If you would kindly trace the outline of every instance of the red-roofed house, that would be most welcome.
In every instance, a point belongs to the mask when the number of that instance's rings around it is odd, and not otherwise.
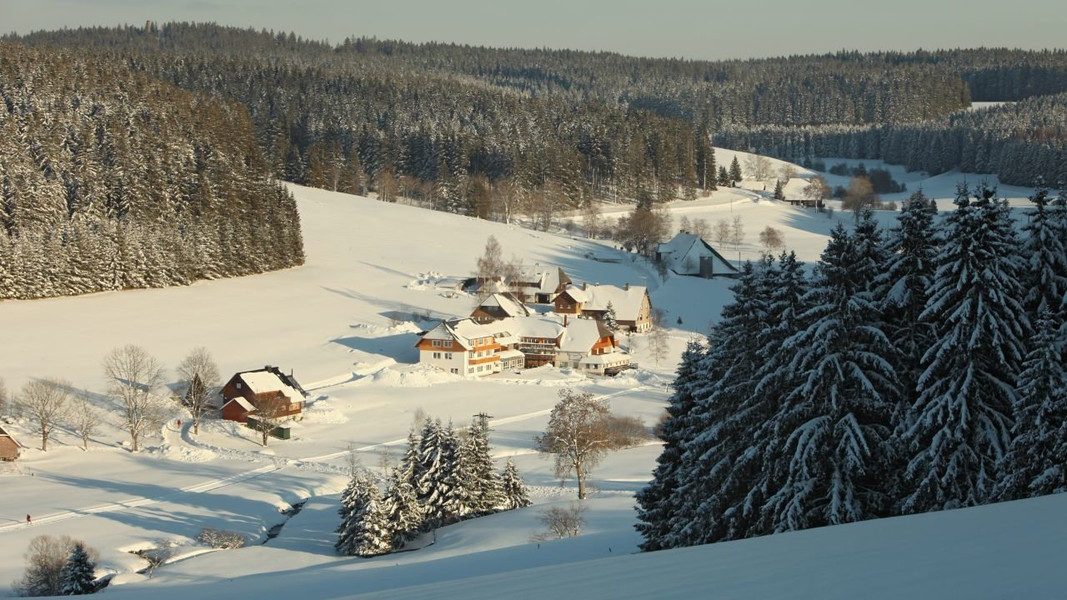
[[[226,384],[222,389],[222,418],[245,423],[250,415],[254,416],[257,411],[269,409],[274,417],[299,417],[304,409],[307,393],[296,381],[291,374],[286,375],[277,368],[268,365],[262,369],[237,373]]]

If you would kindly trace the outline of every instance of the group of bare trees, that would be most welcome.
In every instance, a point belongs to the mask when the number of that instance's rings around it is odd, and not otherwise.
[[[143,437],[154,429],[158,429],[168,417],[173,407],[163,392],[165,380],[163,365],[140,346],[125,345],[112,350],[103,359],[103,371],[107,381],[106,397],[116,406],[117,424],[129,433],[132,451],[139,451]],[[31,431],[40,437],[42,451],[47,451],[49,441],[56,430],[62,428],[74,434],[81,440],[83,449],[87,449],[92,436],[105,421],[105,413],[86,398],[88,394],[77,391],[68,380],[47,377],[30,380],[13,399],[14,413],[26,420]],[[178,367],[180,404],[188,408],[195,433],[204,416],[212,407],[210,400],[218,386],[219,379],[218,370],[209,352],[203,348],[195,348]],[[0,382],[0,413],[7,396]]]

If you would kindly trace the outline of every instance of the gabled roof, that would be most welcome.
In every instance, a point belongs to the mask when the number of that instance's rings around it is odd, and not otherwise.
[[[0,437],[6,437],[12,440],[18,447],[23,447],[21,443],[13,436],[6,431],[1,425],[0,427]]]
[[[704,249],[708,255],[713,257],[713,269],[715,273],[736,273],[738,269],[703,239],[697,235],[682,231],[668,242],[660,244],[657,249],[661,258],[671,270],[680,273],[684,268],[684,261],[698,249]],[[699,267],[699,259],[697,259],[696,267]]]
[[[578,287],[572,285],[564,289],[561,295],[565,294],[576,302],[585,303],[589,301],[590,295],[584,290]]]
[[[595,284],[587,286],[584,290],[572,286],[563,291],[576,300],[581,296],[585,296],[583,310],[596,311],[605,311],[610,302],[618,320],[635,321],[639,313],[643,300],[647,293],[645,286],[628,286],[628,288],[622,288],[610,285],[599,285]]]
[[[494,293],[489,296],[478,305],[479,307],[490,308],[499,308],[507,317],[530,316],[530,310],[510,293]]]
[[[247,412],[253,412],[257,410],[256,408],[243,397],[237,396],[224,404],[223,408],[228,405],[232,403],[236,403]]]
[[[553,293],[563,284],[568,284],[572,281],[560,267],[548,268],[543,268],[535,264],[531,269],[525,271],[509,279],[509,285],[520,287],[525,293]]]
[[[589,352],[600,338],[613,336],[612,332],[596,319],[581,318],[569,321],[560,344],[560,350],[567,352]]]
[[[235,377],[239,377],[243,381],[250,391],[256,394],[268,393],[276,391],[291,399],[301,399],[307,396],[307,392],[289,375],[282,373],[277,367],[267,366],[262,369],[238,373]]]
[[[422,335],[420,340],[428,339],[451,340],[456,341],[464,350],[471,350],[474,346],[472,340],[476,338],[493,337],[493,331],[485,326],[476,323],[470,318],[461,318],[444,321],[434,328]]]

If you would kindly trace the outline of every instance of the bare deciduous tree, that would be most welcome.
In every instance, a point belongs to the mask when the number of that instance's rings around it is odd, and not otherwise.
[[[50,435],[67,413],[67,404],[69,397],[69,383],[49,379],[31,381],[25,384],[19,396],[16,400],[18,413],[30,421],[34,432],[41,436],[41,451],[47,451],[47,446]]]
[[[281,423],[284,419],[288,408],[287,402],[281,398],[272,400],[259,402],[256,407],[256,411],[249,416],[249,424],[251,428],[260,434],[262,446],[267,446],[269,438],[273,432]]]
[[[713,231],[714,238],[716,243],[720,248],[725,246],[732,240],[732,230],[730,222],[727,219],[723,218],[716,221]]]
[[[595,239],[600,237],[604,229],[601,209],[599,203],[594,199],[590,197],[586,201],[581,210],[582,221],[587,237]]]
[[[0,377],[0,415],[5,414],[7,406],[7,393],[5,384],[3,379]]]
[[[573,504],[569,507],[551,507],[539,512],[538,520],[547,530],[531,537],[532,541],[543,541],[553,539],[560,539],[579,536],[585,523],[584,514],[585,510],[584,506]]]
[[[770,176],[772,169],[771,161],[767,157],[756,154],[751,154],[745,160],[745,169],[754,180],[761,181],[766,179]]]
[[[788,183],[792,179],[797,176],[797,169],[792,163],[783,163],[779,168],[779,176],[784,183]]]
[[[818,206],[830,196],[830,188],[825,179],[821,175],[817,175],[812,178],[807,186],[803,190],[804,197],[812,201]]]
[[[648,349],[650,354],[657,366],[666,359],[669,351],[669,347],[668,343],[669,339],[666,331],[663,327],[655,326],[649,332],[647,339]]]
[[[180,401],[190,412],[194,435],[199,433],[199,426],[205,414],[212,408],[211,399],[219,387],[220,379],[218,368],[210,352],[205,347],[197,347],[192,350],[179,365],[177,371],[182,385]]]
[[[773,254],[784,248],[784,239],[782,234],[778,229],[768,226],[759,234],[760,245],[763,246],[767,254]]]
[[[69,422],[75,433],[79,435],[83,443],[83,450],[87,450],[91,436],[103,420],[102,416],[98,410],[88,402],[83,399],[78,399],[73,405],[71,410]]]
[[[62,580],[61,573],[76,545],[80,542],[68,536],[53,537],[48,535],[42,535],[32,539],[25,553],[26,570],[21,578],[12,585],[21,596],[55,596],[62,594]],[[98,552],[82,545],[93,562],[98,562]]]
[[[586,479],[589,473],[609,452],[627,446],[629,441],[621,438],[611,424],[613,416],[604,400],[595,399],[591,393],[577,393],[567,388],[559,391],[560,400],[553,409],[546,432],[534,439],[539,451],[554,456],[556,476],[563,481],[574,475],[578,483],[578,499],[586,499]]]
[[[139,451],[141,438],[150,429],[160,426],[165,419],[165,409],[162,402],[154,393],[163,383],[163,369],[159,362],[142,348],[134,345],[126,345],[113,350],[106,355],[103,362],[104,372],[109,384],[108,393],[119,403],[121,410],[121,422],[130,434],[133,452]]]
[[[730,242],[734,249],[738,249],[743,241],[744,239],[744,230],[742,217],[739,215],[735,215],[732,220],[730,235]]]
[[[703,239],[710,239],[710,227],[707,221],[701,218],[697,218],[690,221],[691,233]]]

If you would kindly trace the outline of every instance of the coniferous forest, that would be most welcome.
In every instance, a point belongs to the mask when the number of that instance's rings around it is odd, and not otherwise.
[[[869,211],[860,214],[853,232],[838,226],[810,277],[791,253],[746,265],[734,289],[736,296],[704,343],[691,343],[684,353],[660,436],[665,443],[650,485],[638,494],[642,549],[653,550],[743,538],[882,517],[964,507],[1067,491],[1067,386],[1063,366],[1067,337],[1064,300],[1067,289],[1067,191],[1053,198],[1045,188],[1037,191],[1021,232],[992,188],[960,189],[952,212],[941,215],[919,191],[905,203],[894,229],[880,230]]]
[[[139,27],[86,28],[3,37],[3,96],[4,160],[0,162],[6,235],[0,251],[14,257],[3,296],[20,298],[186,282],[278,268],[300,263],[299,229],[291,199],[268,182],[273,178],[334,190],[365,194],[483,218],[507,220],[517,214],[548,215],[602,201],[651,203],[693,197],[715,188],[717,171],[711,142],[806,158],[796,147],[778,148],[755,134],[782,128],[791,136],[847,130],[849,143],[872,153],[854,132],[903,132],[877,149],[882,155],[899,146],[901,160],[916,168],[951,168],[957,151],[963,164],[999,170],[1006,182],[1027,179],[1036,171],[1054,184],[1063,162],[1055,98],[1026,100],[1016,110],[1053,120],[1022,139],[1012,128],[1030,127],[1030,117],[986,124],[992,111],[959,116],[972,99],[1019,99],[1064,92],[1067,53],[989,49],[904,53],[853,53],[720,62],[634,58],[615,54],[558,50],[492,49],[450,44],[348,39],[334,45],[282,33],[183,23]],[[64,227],[46,234],[25,225],[29,211]],[[958,122],[931,142],[926,127]],[[26,211],[28,194],[51,208]],[[926,165],[925,155],[937,148],[937,165]],[[80,245],[107,246],[108,251],[80,251]],[[113,265],[84,270],[78,261]],[[921,148],[922,157],[907,156],[907,148]],[[1034,161],[1016,160],[1021,153],[1033,153]]]
[[[299,220],[292,195],[273,180],[245,108],[239,105],[192,93],[109,60],[78,52],[4,44],[0,52],[0,178],[0,299],[35,298],[111,290],[188,284],[196,280],[249,274],[301,264],[304,260]]]

